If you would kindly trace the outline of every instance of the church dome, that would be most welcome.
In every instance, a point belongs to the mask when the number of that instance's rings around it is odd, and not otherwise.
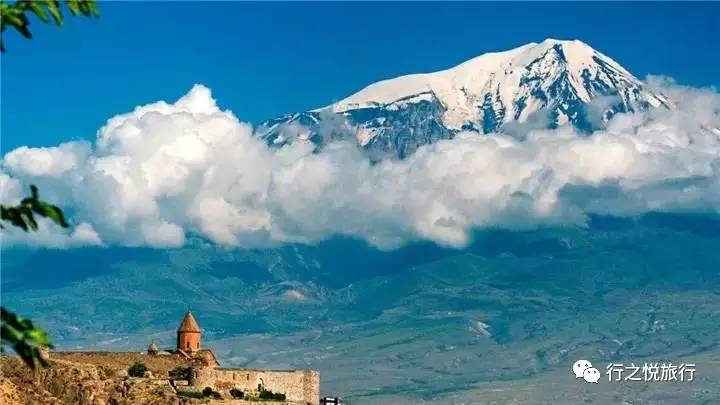
[[[178,328],[177,332],[201,332],[201,331],[195,319],[190,311],[188,311],[185,316]]]

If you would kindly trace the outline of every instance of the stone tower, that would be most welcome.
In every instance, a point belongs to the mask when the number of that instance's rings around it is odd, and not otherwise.
[[[192,354],[200,350],[201,335],[201,331],[195,319],[189,310],[188,311],[178,328],[177,333],[177,350],[181,350],[187,353]]]

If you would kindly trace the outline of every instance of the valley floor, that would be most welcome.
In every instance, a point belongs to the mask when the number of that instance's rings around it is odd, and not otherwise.
[[[693,363],[697,365],[699,375],[694,382],[608,382],[604,375],[598,384],[590,384],[580,380],[575,380],[568,369],[560,368],[521,379],[481,383],[459,392],[440,396],[432,400],[414,399],[391,395],[357,399],[347,403],[382,404],[406,404],[431,403],[461,405],[518,405],[522,404],[553,405],[575,405],[580,403],[595,404],[656,405],[671,404],[701,404],[708,405],[720,403],[720,348],[712,351],[679,359],[685,363]]]

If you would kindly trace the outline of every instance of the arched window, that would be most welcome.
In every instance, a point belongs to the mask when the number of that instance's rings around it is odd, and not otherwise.
[[[189,341],[186,341],[186,349],[190,349],[190,345]]]
[[[196,347],[198,350],[200,346],[199,341],[198,343],[197,341]]]

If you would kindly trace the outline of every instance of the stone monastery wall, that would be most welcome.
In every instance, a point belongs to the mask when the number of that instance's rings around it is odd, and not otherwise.
[[[202,368],[196,370],[196,375],[192,386],[199,391],[208,386],[218,391],[226,392],[233,388],[241,389],[246,395],[258,395],[258,385],[262,385],[266,389],[276,393],[282,393],[286,395],[286,400],[291,403],[304,405],[309,404],[315,405],[319,403],[319,396],[320,376],[318,372],[309,370],[287,371],[257,370],[218,368]]]
[[[50,352],[50,359],[55,360],[62,360],[80,363],[92,364],[119,371],[125,371],[131,365],[136,362],[140,362],[146,365],[153,374],[160,377],[167,377],[167,373],[175,367],[188,365],[188,359],[176,354],[153,356],[138,352],[99,352]]]

